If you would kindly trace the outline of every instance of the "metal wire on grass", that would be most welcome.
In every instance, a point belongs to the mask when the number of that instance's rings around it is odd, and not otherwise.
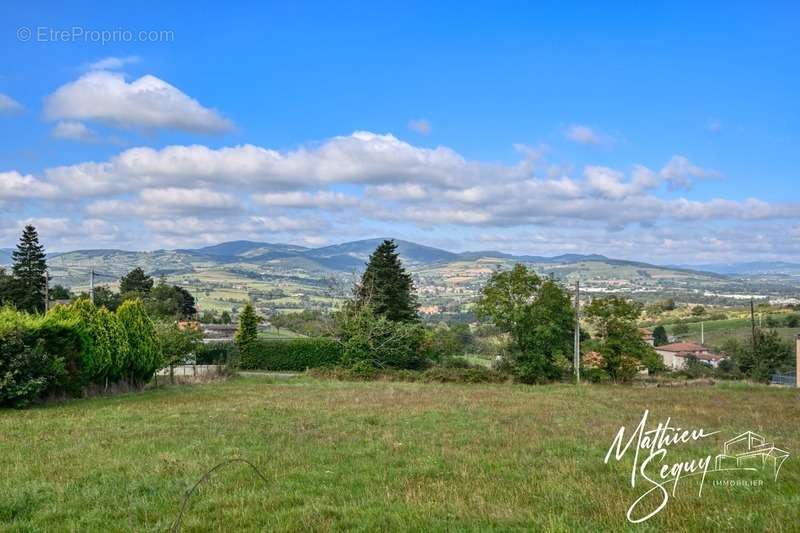
[[[233,458],[221,462],[206,472],[191,488],[186,494],[177,517],[170,531],[175,532],[179,531],[183,515],[188,506],[189,500],[197,488],[208,480],[212,474],[223,467],[233,463],[243,463],[247,465],[267,484],[269,484],[269,480],[258,468],[246,459],[238,458]]]

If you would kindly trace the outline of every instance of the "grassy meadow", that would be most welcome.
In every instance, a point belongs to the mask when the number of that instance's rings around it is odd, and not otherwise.
[[[194,493],[183,518],[182,531],[616,531],[630,529],[624,513],[644,489],[629,487],[631,460],[605,465],[603,459],[619,426],[637,424],[645,409],[651,409],[651,425],[672,416],[672,425],[721,432],[713,437],[668,452],[668,462],[718,453],[723,440],[752,429],[789,452],[800,453],[800,395],[797,390],[741,385],[687,388],[639,388],[616,386],[443,385],[410,383],[317,381],[304,377],[287,380],[256,376],[201,385],[168,387],[135,394],[81,400],[17,411],[0,411],[0,531],[168,531],[177,515],[186,492],[206,471],[227,458],[243,458],[255,464],[268,480],[267,484],[242,463],[229,464],[216,472]],[[797,510],[800,506],[800,464],[793,453],[775,483],[768,475],[760,487],[718,487],[707,480],[701,500],[695,479],[684,480],[664,511],[634,529],[641,531],[798,531]]]
[[[751,321],[749,316],[744,318],[734,318],[722,320],[713,320],[705,321],[702,327],[703,331],[701,335],[701,326],[700,322],[687,324],[690,332],[677,336],[682,340],[700,343],[702,336],[707,346],[720,347],[729,339],[733,339],[741,341],[750,341],[752,334]],[[762,329],[775,329],[786,340],[793,341],[798,333],[800,333],[800,328],[781,327],[769,328],[762,319]],[[674,324],[666,327],[668,334],[674,334]],[[774,314],[775,318],[783,319],[786,315]],[[755,324],[759,324],[758,317]]]

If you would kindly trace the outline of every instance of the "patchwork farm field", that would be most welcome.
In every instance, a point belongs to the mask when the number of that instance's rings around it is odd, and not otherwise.
[[[230,458],[246,459],[259,469],[265,480],[240,461],[215,470],[188,501],[180,529],[186,531],[522,531],[615,531],[627,529],[626,510],[650,485],[640,478],[635,488],[630,487],[632,456],[604,465],[604,458],[620,425],[634,428],[648,408],[651,427],[671,416],[671,426],[720,432],[698,442],[669,448],[665,464],[719,453],[723,441],[750,429],[791,453],[776,480],[760,472],[761,486],[715,486],[710,474],[699,499],[697,476],[683,479],[664,510],[636,528],[642,531],[796,531],[800,492],[800,397],[797,390],[737,385],[696,388],[640,388],[609,386],[446,385],[384,382],[356,383],[319,381],[303,377],[291,380],[250,377],[203,385],[170,387],[122,396],[79,400],[20,411],[0,410],[0,531],[169,531],[190,488],[214,466]]]

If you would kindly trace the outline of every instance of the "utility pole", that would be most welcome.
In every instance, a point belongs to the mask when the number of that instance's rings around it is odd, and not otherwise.
[[[751,325],[751,332],[752,338],[751,338],[753,353],[755,356],[756,346],[756,330],[754,310],[754,303],[753,298],[751,295],[750,303]]]
[[[704,323],[705,322],[701,321],[701,345],[704,345]]]
[[[94,266],[90,267],[90,300],[93,304],[94,302],[94,277],[95,273],[93,267]]]
[[[576,384],[580,384],[580,286],[579,281],[576,282],[575,297],[575,316],[574,339],[574,362],[573,360],[575,374]]]

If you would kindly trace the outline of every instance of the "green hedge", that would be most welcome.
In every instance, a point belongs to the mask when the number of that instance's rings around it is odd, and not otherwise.
[[[78,396],[88,389],[103,387],[113,383],[124,383],[139,385],[150,380],[161,361],[161,347],[152,324],[139,301],[126,302],[115,314],[104,308],[97,308],[88,300],[80,300],[71,306],[57,306],[44,316],[19,312],[10,308],[0,308],[0,405],[20,407],[48,397],[63,395]]]
[[[204,364],[225,365],[234,364],[238,365],[238,349],[235,343],[231,342],[210,342],[212,343],[203,344],[199,347],[195,355],[196,364]]]
[[[301,339],[258,341],[241,354],[241,368],[278,371],[301,371],[311,368],[315,368],[338,365],[342,359],[342,351],[341,346],[336,340],[325,338],[299,338]]]
[[[18,312],[9,308],[1,308],[0,313],[0,405],[19,407],[27,405],[40,398],[53,395],[74,394],[81,390],[83,340],[73,323]]]

